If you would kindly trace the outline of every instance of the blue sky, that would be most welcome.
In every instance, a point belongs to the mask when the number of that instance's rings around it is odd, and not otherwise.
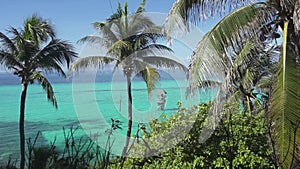
[[[21,28],[25,19],[33,14],[37,14],[42,17],[49,20],[54,25],[58,38],[69,41],[74,45],[77,52],[80,53],[84,45],[75,43],[82,37],[95,33],[95,31],[92,26],[92,23],[97,22],[105,21],[112,13],[116,11],[118,2],[119,2],[123,5],[126,0],[25,0],[6,0],[1,2],[2,7],[0,11],[0,31],[3,32],[11,26],[17,28]],[[177,44],[175,43],[172,47],[176,55],[180,57],[185,63],[189,63],[189,58],[192,52],[191,48],[195,47],[197,42],[201,39],[202,35],[214,25],[216,21],[214,20],[208,20],[198,26],[201,33],[196,33],[187,36]],[[167,14],[175,1],[176,0],[164,0],[160,1],[156,0],[147,0],[146,7],[146,12],[155,12],[165,14],[161,16],[165,16]],[[142,0],[127,0],[130,11],[135,11]],[[186,41],[193,42],[194,45],[187,44]]]
[[[91,23],[98,21],[103,21],[112,14],[116,10],[118,2],[124,4],[125,0],[25,0],[6,0],[1,2],[0,19],[0,31],[3,32],[10,26],[17,27],[17,28],[22,27],[23,21],[28,17],[35,13],[46,19],[49,19],[52,23],[55,26],[58,38],[68,40],[78,48],[79,46],[75,44],[77,40],[87,35],[94,33],[95,31],[92,26]],[[167,13],[175,1],[176,0],[164,0],[160,1],[156,0],[147,0],[146,7],[146,12],[156,12]],[[134,11],[137,8],[141,1],[137,0],[128,0],[130,11]],[[210,21],[203,25],[208,27],[212,25]]]
[[[0,31],[3,32],[10,26],[17,27],[21,27],[25,19],[35,13],[36,13],[44,18],[49,19],[56,28],[58,38],[64,39],[74,43],[79,39],[86,35],[94,33],[95,31],[92,27],[91,23],[98,21],[103,21],[113,13],[117,8],[117,3],[120,1],[123,5],[126,0],[25,0],[6,0],[1,2],[0,19]],[[167,13],[171,7],[175,0],[165,0],[161,1],[153,0],[148,0],[146,4],[146,8],[147,12],[158,12]],[[137,8],[141,1],[137,0],[128,0],[130,12]]]

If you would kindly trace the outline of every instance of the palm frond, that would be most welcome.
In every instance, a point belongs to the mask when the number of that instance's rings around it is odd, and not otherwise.
[[[187,21],[191,21],[192,23],[196,23],[208,17],[214,16],[217,14],[221,15],[225,13],[226,12],[233,10],[246,5],[254,2],[251,0],[214,0],[210,1],[202,0],[177,0],[173,5],[170,11],[168,16],[180,15],[178,17],[182,18],[185,25],[189,26],[189,22]]]
[[[257,86],[255,87],[262,89],[267,89],[271,87],[273,81],[274,81],[272,76],[266,75],[268,76],[262,76],[262,77],[258,82]]]
[[[186,73],[188,72],[188,68],[182,63],[179,62],[174,59],[160,56],[147,56],[142,58],[142,61],[150,65],[152,65],[156,67],[165,68],[174,69],[178,69],[182,70]]]
[[[38,49],[38,46],[30,40],[24,39],[23,36],[23,32],[21,31],[19,31],[15,28],[11,27],[8,31],[9,34],[10,32],[13,36],[11,39],[11,41],[15,44],[17,52],[17,56],[15,53],[14,55],[15,59],[20,63],[22,62],[29,63],[26,61],[29,61],[34,54]],[[29,65],[24,65],[27,66]]]
[[[142,13],[137,13],[139,14],[136,14],[128,16],[127,20],[128,24],[128,27],[126,31],[127,33],[127,37],[134,36],[142,33],[146,30],[150,30],[151,27],[154,27],[155,24],[153,22],[150,18],[146,16]]]
[[[52,39],[47,45],[37,52],[36,53],[33,60],[38,62],[41,60],[52,60],[62,65],[62,64],[66,63],[69,68],[70,61],[71,63],[76,56],[77,58],[77,53],[74,52],[73,46],[66,42],[67,41],[62,41],[58,39]]]
[[[139,61],[135,60],[134,62],[135,70],[139,72],[136,72],[136,76],[141,77],[142,77],[145,82],[146,82],[148,94],[148,98],[152,97],[151,96],[151,92],[156,88],[156,84],[160,77],[158,70],[151,66]]]
[[[254,72],[251,71],[251,69],[246,69],[246,70],[242,79],[241,85],[247,90],[247,89],[250,90],[252,89],[253,85]]]
[[[128,3],[129,2],[125,1],[124,6],[123,15],[128,16],[129,12],[128,11]]]
[[[1,43],[0,50],[0,63],[1,65],[5,65],[7,67],[11,67],[16,66],[20,68],[23,68],[22,64],[17,61],[15,57],[15,55],[18,55],[19,53],[19,52],[14,42],[1,32],[0,33],[0,45]]]
[[[190,29],[188,25],[187,26],[183,18],[179,16],[180,15],[172,12],[170,12],[166,18],[165,23],[164,21],[162,32],[167,36],[169,44],[173,40],[171,39],[177,37],[182,34],[188,32]]]
[[[54,38],[55,36],[55,34],[53,26],[47,21],[40,17],[35,14],[30,17],[26,19],[24,23],[23,38],[28,40],[32,40],[38,45],[42,43],[42,42],[46,42],[50,38]]]
[[[104,42],[102,38],[100,37],[102,36],[96,35],[90,35],[86,36],[78,40],[77,43],[86,43],[86,42],[91,43],[95,43],[99,44],[97,43],[102,44]]]
[[[131,35],[128,30],[130,29],[128,29],[130,26],[129,21],[130,16],[125,15],[123,10],[123,12],[122,15],[118,16],[120,17],[113,20],[108,21],[110,22],[105,22],[105,27],[102,27],[107,29],[101,29],[101,33],[107,35],[107,39],[108,38],[112,35],[110,34],[113,33],[117,39],[118,40],[124,39]]]
[[[145,11],[146,0],[142,0],[142,1],[139,6],[135,13],[140,13]]]
[[[209,80],[205,81],[199,82],[198,86],[202,88],[211,87],[215,87],[223,85],[222,84],[222,83],[218,81]]]
[[[156,34],[155,38],[156,36],[157,38],[157,36],[162,38],[166,38],[166,34],[164,34],[163,29],[163,27],[161,26],[154,25],[150,27],[148,27],[148,28],[144,30],[142,34],[151,33],[155,35]]]
[[[156,87],[156,85],[155,85],[157,81],[158,81],[160,77],[159,72],[154,68],[149,66],[145,66],[147,67],[141,72],[141,75],[145,81],[147,86],[148,96],[151,97],[151,93]]]
[[[120,39],[115,33],[112,28],[112,27],[116,21],[117,20],[112,20],[112,21],[104,23],[102,22],[96,22],[92,25],[99,31],[100,31],[101,35],[100,33],[101,36],[100,36],[103,40],[101,41],[106,42],[103,44],[107,47],[108,47],[112,44],[119,40]],[[89,40],[88,38],[87,40]],[[84,40],[83,42],[85,42]]]
[[[236,101],[240,102],[243,97],[251,95],[251,91],[253,86],[253,79],[258,75],[256,71],[252,71],[251,67],[256,65],[254,64],[259,64],[259,62],[250,64],[250,60],[254,58],[251,54],[251,49],[255,47],[254,43],[250,41],[245,45],[227,71],[225,79],[220,83],[216,83],[221,85],[217,95],[212,104],[211,111],[215,118],[214,121],[217,123],[221,116],[221,114],[224,110],[224,105],[229,101]],[[189,89],[188,93],[194,93],[194,90],[199,87],[206,87],[208,86],[203,86],[203,82],[204,83],[211,80],[201,80],[197,81],[190,81]],[[207,84],[210,85],[212,84]]]
[[[21,30],[20,32],[15,28],[14,27],[10,27],[8,30],[8,33],[11,33],[13,36],[12,41],[15,43],[21,41],[19,40],[24,38],[22,38],[22,34]]]
[[[296,34],[298,34],[299,36],[300,32],[300,1],[298,1],[296,0],[295,2],[293,16],[294,27]]]
[[[250,40],[252,41],[254,37],[253,28],[254,27],[251,23],[257,19],[259,13],[258,12],[262,10],[263,7],[252,4],[239,9],[230,14],[225,17],[204,36],[197,46],[196,49],[191,58],[189,69],[190,69],[189,77],[191,81],[214,80],[223,80],[226,72],[232,64],[232,53],[237,52],[239,53],[244,47],[245,43]],[[243,30],[242,35],[240,30]]]
[[[2,50],[0,50],[0,65],[2,65],[8,68],[9,69],[22,69],[24,68],[22,64],[18,62],[12,54]]]
[[[170,48],[164,45],[160,44],[149,44],[146,46],[142,46],[140,53],[141,53],[145,52],[146,57],[147,55],[146,56],[147,52],[148,54],[157,55],[169,55],[173,53],[173,50]]]
[[[110,22],[121,17],[123,15],[123,11],[122,6],[120,2],[118,2],[118,8],[116,12],[112,14],[109,18],[106,19],[106,22]]]
[[[231,78],[231,83],[232,83],[239,86],[236,87],[242,86],[244,90],[245,88],[250,90],[253,86],[253,80],[256,72],[251,69],[257,65],[255,64],[260,64],[257,58],[258,58],[256,54],[253,58],[253,55],[251,54],[251,50],[255,47],[253,42],[249,41],[249,43],[248,41],[235,59],[230,69],[232,69]],[[251,63],[252,60],[255,60],[255,63]],[[241,84],[236,84],[239,83]]]
[[[45,71],[47,73],[53,73],[51,72],[59,73],[57,74],[64,76],[62,77],[66,77],[66,75],[64,71],[60,65],[60,64],[56,62],[56,61],[51,58],[51,54],[48,54],[48,56],[39,57],[38,60],[34,60],[32,63],[32,67],[35,67],[32,69],[36,69]]]
[[[157,41],[162,41],[167,40],[167,38],[164,34],[160,33],[152,32],[147,32],[146,31],[150,31],[149,29],[147,30],[144,31],[146,32],[141,33],[142,34],[137,34],[130,37],[128,39],[135,41],[137,45],[138,46],[142,48],[150,44],[155,43],[157,44]]]
[[[248,64],[251,58],[249,58],[250,53],[252,48],[254,48],[254,43],[252,41],[248,41],[244,46],[240,53],[238,55],[235,59],[233,63],[233,66],[236,67],[247,64],[247,62]]]
[[[31,77],[33,81],[34,80],[35,80],[39,83],[40,83],[43,88],[47,93],[47,97],[49,101],[51,101],[54,107],[57,108],[57,102],[54,91],[53,92],[53,88],[51,84],[48,80],[48,79],[44,77],[41,73],[37,72],[34,72]]]
[[[131,42],[120,40],[119,40],[113,44],[111,44],[113,45],[109,48],[107,53],[115,56],[118,56],[120,60],[122,60],[124,56],[125,57],[129,55],[133,52],[133,49],[130,43]]]
[[[293,165],[292,162],[300,156],[299,152],[297,148],[300,144],[300,132],[299,128],[300,120],[300,95],[299,91],[300,81],[299,82],[300,74],[300,67],[299,62],[296,61],[297,56],[287,47],[287,28],[288,22],[285,22],[284,29],[283,47],[281,55],[280,62],[276,79],[276,85],[272,93],[271,98],[270,113],[273,124],[272,124],[275,135],[274,136],[276,143],[277,151],[279,152],[279,156],[280,162],[284,168],[289,168]]]
[[[91,67],[97,68],[98,67],[103,67],[105,65],[114,61],[116,61],[116,59],[111,57],[103,56],[88,56],[90,57],[80,58],[76,60],[76,61],[71,64],[68,72],[68,76],[70,76],[71,75],[73,71],[77,72],[83,69]]]
[[[6,35],[1,32],[0,33],[0,40],[1,48],[5,48],[3,49],[8,50],[15,53],[17,56],[18,52],[17,48],[11,39],[6,36]]]

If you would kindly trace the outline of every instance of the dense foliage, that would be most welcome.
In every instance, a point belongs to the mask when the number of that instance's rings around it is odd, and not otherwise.
[[[144,130],[144,135],[131,151],[131,155],[144,153],[157,152],[165,145],[177,139],[182,140],[165,152],[155,154],[154,156],[143,158],[135,158],[127,159],[124,165],[124,168],[194,168],[275,168],[272,147],[268,137],[269,130],[266,116],[264,111],[254,114],[241,110],[239,104],[234,103],[226,104],[226,110],[221,121],[211,136],[205,142],[200,142],[200,138],[204,135],[201,132],[204,125],[207,125],[205,120],[208,114],[210,104],[201,104],[188,109],[183,108],[169,118],[162,120],[153,120],[150,125],[151,133]],[[167,134],[166,140],[161,140],[160,143],[151,145],[151,139],[156,139],[156,136]],[[190,130],[186,134],[183,139],[180,136],[178,128],[182,131]],[[179,125],[173,132],[168,132],[170,128],[175,127],[172,125]],[[149,144],[151,150],[146,146],[145,142]],[[111,169],[117,166],[112,164]],[[194,124],[189,128],[192,121]]]
[[[215,110],[220,110],[224,107],[223,102],[234,95],[239,95],[241,100],[246,103],[249,98],[255,98],[254,89],[261,89],[263,85],[268,92],[267,101],[269,105],[265,109],[269,116],[271,122],[272,128],[271,134],[275,144],[277,154],[278,164],[283,168],[299,168],[299,162],[300,154],[299,150],[300,140],[300,132],[299,128],[300,120],[300,94],[299,90],[300,66],[299,58],[300,54],[300,33],[299,35],[300,27],[300,0],[243,0],[239,1],[233,0],[212,1],[200,0],[177,0],[174,4],[170,12],[166,25],[166,31],[170,33],[177,32],[173,25],[179,25],[175,23],[181,23],[179,30],[187,30],[191,24],[200,24],[205,18],[221,15],[225,15],[213,28],[209,30],[199,42],[195,49],[190,61],[190,66],[189,77],[191,81],[191,89],[200,85],[204,81],[218,79],[223,82],[222,89],[216,100]],[[273,69],[269,69],[271,64],[274,64]],[[217,114],[221,111],[215,111]],[[172,18],[175,13],[176,16]]]

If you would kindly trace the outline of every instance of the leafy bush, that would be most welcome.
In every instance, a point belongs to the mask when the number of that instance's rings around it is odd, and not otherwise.
[[[212,168],[275,168],[272,157],[272,148],[268,136],[268,130],[264,111],[259,111],[255,114],[241,110],[239,104],[231,103],[226,105],[220,122],[211,136],[206,141],[202,142],[199,140],[203,126],[208,124],[205,120],[208,115],[210,104],[201,104],[188,109],[181,108],[176,115],[170,116],[170,118],[160,121],[156,119],[151,122],[150,127],[151,134],[145,130],[140,142],[135,144],[130,153],[139,157],[143,154],[147,156],[144,158],[128,158],[125,162],[123,168]],[[173,142],[177,144],[164,152],[159,152],[163,147]],[[151,144],[153,140],[157,139],[157,136],[163,136],[159,143]],[[180,133],[189,130],[182,140]],[[147,157],[148,153],[153,153],[151,157]],[[119,167],[117,165],[112,165],[111,168]],[[175,130],[170,130],[170,128],[175,128]],[[144,144],[148,143],[148,147]],[[188,127],[192,124],[191,128]]]

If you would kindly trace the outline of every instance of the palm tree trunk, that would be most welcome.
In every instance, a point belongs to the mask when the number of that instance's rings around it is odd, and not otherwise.
[[[20,169],[24,169],[25,167],[25,137],[24,126],[25,108],[25,104],[27,91],[28,83],[24,82],[26,83],[22,83],[22,92],[21,96],[20,111],[19,127],[20,141],[20,158],[21,156],[20,163]]]
[[[123,149],[122,156],[125,157],[127,152],[128,146],[130,141],[132,125],[132,103],[131,86],[131,82],[130,75],[128,75],[126,76],[127,80],[127,84],[128,100],[128,124],[126,141],[125,145]]]

